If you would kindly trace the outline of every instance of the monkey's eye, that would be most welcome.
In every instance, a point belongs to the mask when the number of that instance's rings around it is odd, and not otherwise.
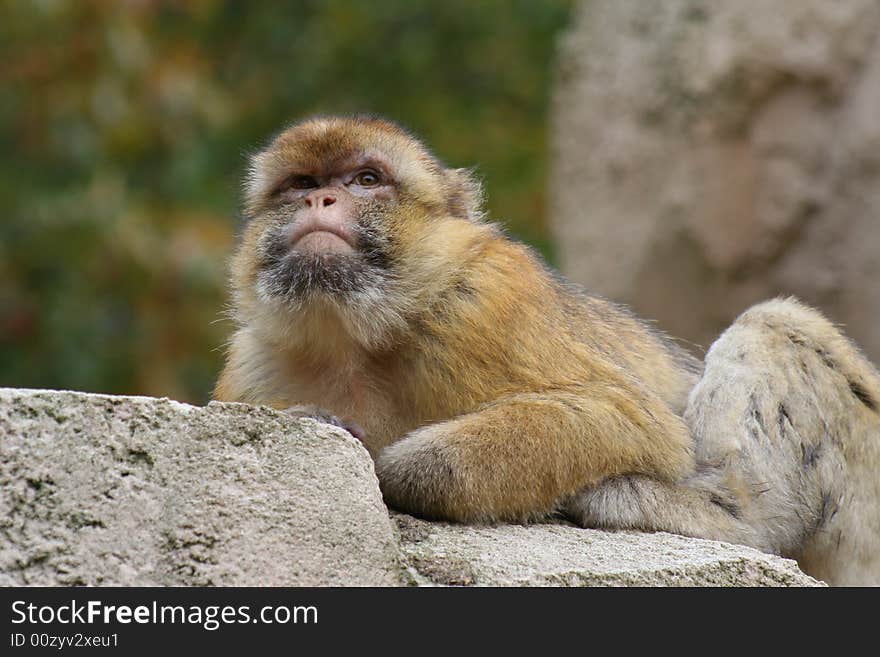
[[[358,185],[364,187],[373,187],[380,184],[380,177],[375,171],[369,170],[359,172],[354,178],[353,182]]]
[[[285,187],[289,189],[296,189],[303,190],[317,188],[318,184],[314,177],[303,175],[295,175],[288,180]]]

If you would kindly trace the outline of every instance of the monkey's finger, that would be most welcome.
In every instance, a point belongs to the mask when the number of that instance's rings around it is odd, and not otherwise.
[[[287,408],[283,412],[296,417],[306,417],[341,428],[349,432],[353,437],[362,442],[366,439],[366,434],[362,427],[353,421],[344,420],[316,406],[310,405],[301,405]]]

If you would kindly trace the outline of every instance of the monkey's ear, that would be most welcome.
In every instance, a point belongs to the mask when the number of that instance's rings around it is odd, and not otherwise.
[[[477,222],[482,220],[484,216],[483,205],[483,190],[480,182],[473,170],[462,168],[457,169],[447,169],[445,173],[447,188],[447,200],[448,212],[453,216]]]
[[[275,162],[271,152],[266,150],[251,154],[248,159],[248,170],[244,180],[243,187],[245,206],[245,214],[249,215],[255,212],[271,192],[273,187],[276,183],[271,174]]]

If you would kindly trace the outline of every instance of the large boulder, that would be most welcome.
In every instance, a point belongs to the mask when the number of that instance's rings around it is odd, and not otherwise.
[[[164,399],[0,388],[0,585],[324,585],[373,586],[413,585],[803,585],[818,585],[792,562],[743,547],[664,534],[613,533],[585,530],[563,524],[469,526],[427,522],[396,513],[393,522],[383,503],[369,454],[358,441],[340,429],[261,407],[222,403],[196,407]]]
[[[393,530],[366,450],[346,432],[311,420],[296,420],[269,409],[217,402],[201,408],[162,399],[59,392],[0,389],[0,530],[5,538],[0,546],[0,585],[236,585],[240,586],[391,585],[402,582]]]
[[[757,301],[780,294],[795,294],[839,321],[875,362],[880,361],[880,122],[880,6],[876,0],[803,0],[768,4],[759,0],[663,0],[591,0],[577,3],[572,27],[561,42],[558,81],[554,102],[554,169],[550,199],[562,270],[592,290],[629,304],[675,336],[707,347],[736,315]]]

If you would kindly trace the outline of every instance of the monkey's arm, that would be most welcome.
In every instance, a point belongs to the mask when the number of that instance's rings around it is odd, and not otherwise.
[[[684,482],[661,481],[644,475],[627,475],[610,478],[571,497],[565,504],[563,510],[566,516],[583,527],[611,529],[627,529],[643,531],[665,531],[694,537],[745,544],[767,551],[774,551],[759,528],[751,526],[741,518],[739,511],[740,499],[713,475],[705,477],[698,475]]]
[[[536,518],[555,510],[565,498],[611,474],[641,472],[672,481],[688,474],[693,466],[691,442],[685,425],[665,404],[649,395],[605,382],[592,382],[577,387],[538,393],[514,394],[452,420],[420,428],[384,450],[377,456],[376,471],[388,505],[426,517],[466,521],[524,520]]]

